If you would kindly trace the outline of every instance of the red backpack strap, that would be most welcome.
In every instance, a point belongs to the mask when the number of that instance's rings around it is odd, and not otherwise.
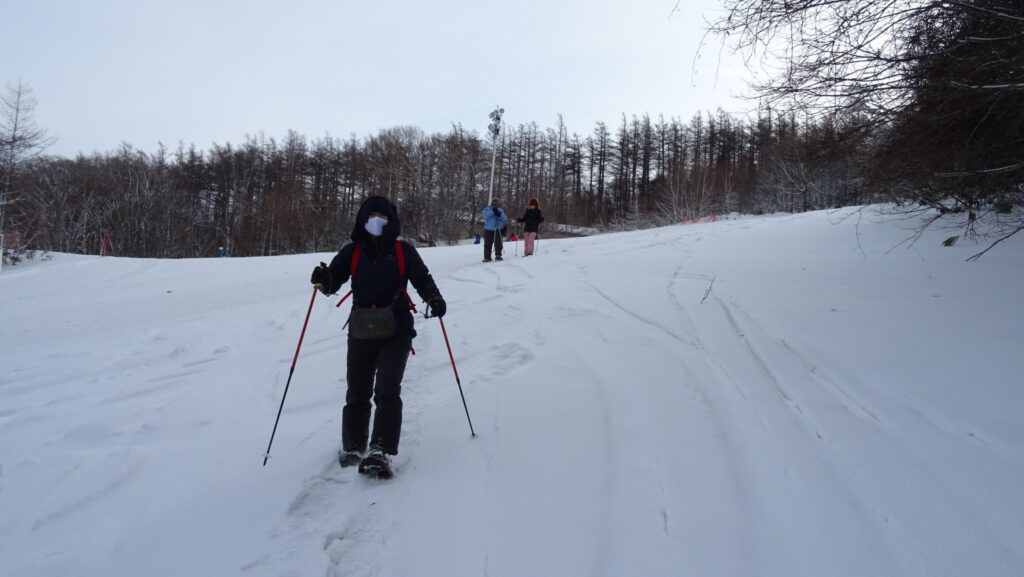
[[[400,276],[404,281],[406,274],[406,264],[403,244],[401,241],[396,239],[395,244],[395,250]],[[404,293],[410,309],[415,313],[418,311],[413,300],[404,286],[402,292]]]
[[[356,272],[357,265],[360,257],[361,251],[361,245],[357,244],[354,248],[350,263],[350,277],[354,276]]]
[[[354,277],[361,252],[361,245],[356,244],[350,262],[350,278]],[[341,306],[352,293],[350,289],[343,298],[336,304],[336,308]]]
[[[406,267],[404,251],[404,248],[401,240],[396,239],[395,244],[395,249],[396,255],[400,276],[405,279]]]

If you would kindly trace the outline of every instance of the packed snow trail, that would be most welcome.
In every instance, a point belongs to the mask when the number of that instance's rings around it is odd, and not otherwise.
[[[892,222],[852,218],[851,210],[744,219],[568,240],[541,239],[536,255],[482,264],[479,245],[421,250],[450,307],[445,322],[477,435],[472,439],[439,325],[421,318],[404,384],[405,417],[395,479],[377,482],[336,464],[344,381],[346,305],[334,308],[339,297],[317,298],[268,466],[260,465],[308,301],[308,271],[331,254],[252,259],[168,261],[57,256],[52,261],[6,269],[0,280],[4,374],[0,381],[0,575],[154,574],[389,576],[654,575],[1019,575],[1024,569],[1024,506],[1018,494],[1024,475],[1024,395],[1017,370],[1006,363],[1022,348],[1024,241],[1012,239],[977,263],[964,263],[976,246],[941,247],[942,230],[926,233],[914,247],[893,249],[912,234]]]

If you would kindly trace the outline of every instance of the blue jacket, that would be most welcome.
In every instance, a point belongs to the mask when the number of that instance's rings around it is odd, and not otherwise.
[[[484,229],[490,231],[499,231],[505,226],[507,219],[506,213],[503,209],[497,208],[492,205],[488,205],[483,209],[482,214],[484,221]]]

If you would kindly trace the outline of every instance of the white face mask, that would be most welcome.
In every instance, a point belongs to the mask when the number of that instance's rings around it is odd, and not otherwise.
[[[371,216],[364,226],[365,230],[373,236],[378,237],[381,235],[385,226],[388,222],[387,218],[375,216]]]

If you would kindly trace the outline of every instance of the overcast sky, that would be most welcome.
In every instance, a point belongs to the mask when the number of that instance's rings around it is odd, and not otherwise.
[[[149,152],[161,142],[174,149],[180,141],[207,150],[211,143],[238,143],[251,133],[280,138],[291,128],[307,136],[366,136],[388,126],[413,125],[430,132],[445,132],[454,122],[483,133],[494,105],[504,106],[506,124],[536,122],[542,127],[554,126],[560,113],[572,133],[589,134],[598,120],[616,124],[623,114],[689,118],[698,111],[742,112],[749,104],[735,98],[744,88],[745,72],[714,38],[701,49],[704,17],[718,6],[715,1],[675,0],[535,0],[499,2],[484,0],[101,0],[4,0],[0,18],[0,83],[25,82],[35,91],[37,123],[58,139],[47,152],[60,155],[112,151],[124,141]]]

